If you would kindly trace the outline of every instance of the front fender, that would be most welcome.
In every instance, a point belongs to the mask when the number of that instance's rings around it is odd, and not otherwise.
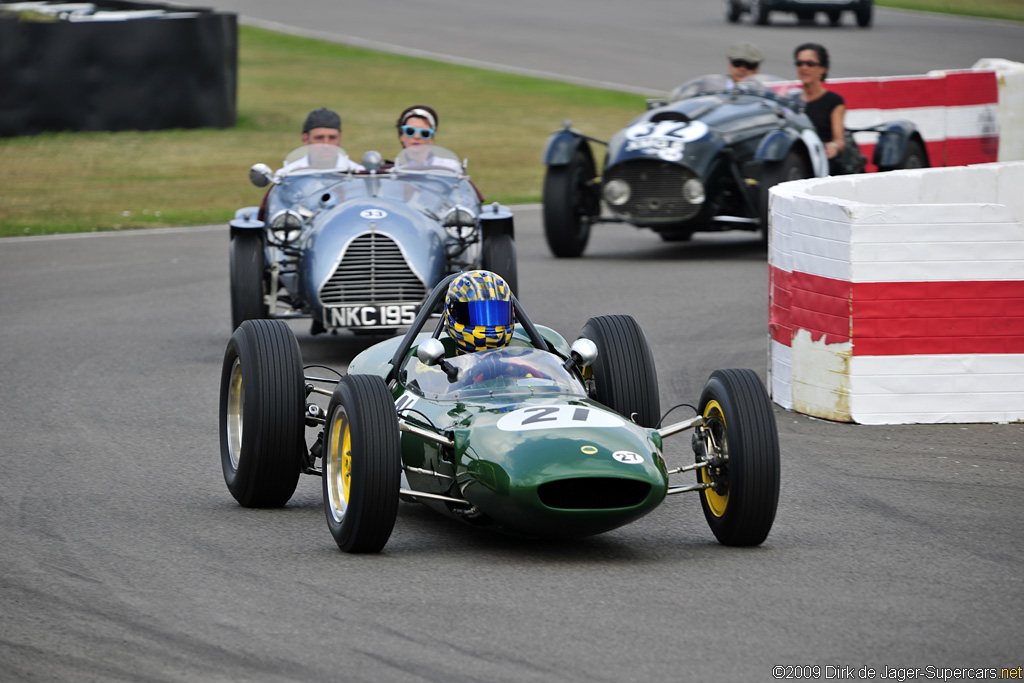
[[[236,211],[235,216],[230,222],[230,236],[233,237],[240,230],[244,230],[263,229],[265,225],[264,221],[258,219],[259,207],[244,207]]]
[[[759,161],[776,162],[782,161],[800,137],[792,128],[781,128],[772,131],[764,136],[759,144],[755,154],[755,160]]]
[[[565,165],[571,163],[577,149],[584,149],[590,158],[593,158],[588,141],[581,135],[572,131],[563,129],[552,134],[546,142],[543,157],[543,163],[548,166],[555,165]]]
[[[913,137],[921,138],[915,124],[907,120],[896,120],[884,123],[875,129],[880,133],[873,155],[873,163],[880,168],[890,168],[899,165],[903,160],[907,150],[908,143]]]

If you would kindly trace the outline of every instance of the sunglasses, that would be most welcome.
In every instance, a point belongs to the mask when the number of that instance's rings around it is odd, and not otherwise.
[[[407,125],[405,125],[400,128],[403,135],[410,137],[414,137],[415,133],[419,133],[422,139],[429,139],[434,135],[435,130],[431,128],[419,128]]]
[[[795,66],[798,67],[804,66],[811,67],[818,67],[822,65],[821,62],[816,61],[804,60],[795,60]]]
[[[759,67],[759,63],[740,59],[735,59],[730,61],[732,66],[738,68],[744,68],[748,70],[753,70]]]

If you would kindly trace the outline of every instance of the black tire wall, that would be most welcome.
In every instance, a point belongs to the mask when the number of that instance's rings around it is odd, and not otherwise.
[[[191,13],[179,18],[143,18],[120,21],[71,22],[65,21],[41,22],[19,21],[12,17],[0,19],[0,138],[52,131],[111,131],[234,126],[236,119],[237,63],[237,15],[207,10],[113,1],[95,3],[103,10],[162,10]]]

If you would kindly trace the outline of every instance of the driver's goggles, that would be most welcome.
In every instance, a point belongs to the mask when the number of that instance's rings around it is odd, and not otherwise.
[[[460,324],[472,326],[485,326],[489,327],[508,326],[513,322],[513,306],[511,301],[491,300],[474,300],[449,302],[449,310],[454,321]]]
[[[748,70],[752,70],[757,69],[759,65],[758,63],[740,59],[731,60],[731,66],[738,68],[744,68]]]
[[[409,137],[414,137],[415,133],[419,133],[422,139],[429,139],[435,134],[435,129],[429,128],[420,128],[407,125],[402,125],[401,130],[402,134]]]

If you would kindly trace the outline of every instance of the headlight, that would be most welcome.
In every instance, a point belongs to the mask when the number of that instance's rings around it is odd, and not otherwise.
[[[605,184],[602,191],[605,201],[614,206],[620,206],[629,201],[631,194],[631,189],[629,185],[625,180],[619,179],[613,179]]]
[[[705,192],[703,184],[699,179],[691,178],[684,183],[682,189],[682,193],[685,200],[692,204],[702,204],[705,200]]]
[[[443,220],[443,224],[448,234],[454,239],[463,240],[470,238],[477,229],[477,216],[473,211],[463,206],[455,206],[446,213]]]
[[[291,242],[297,239],[301,235],[303,224],[302,218],[297,212],[290,210],[284,210],[279,212],[271,219],[270,226],[274,238],[283,243]]]

